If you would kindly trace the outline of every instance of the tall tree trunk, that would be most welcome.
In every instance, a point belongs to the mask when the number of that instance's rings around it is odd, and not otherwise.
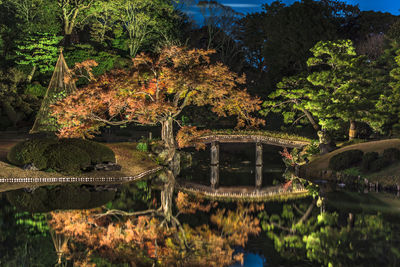
[[[173,130],[173,120],[171,116],[168,119],[162,122],[162,126],[161,135],[165,148],[169,154],[166,160],[167,168],[166,172],[167,176],[167,181],[165,181],[164,187],[161,193],[161,202],[164,214],[167,221],[170,222],[171,217],[172,213],[172,202],[175,184],[175,177],[179,174],[180,168],[180,159],[179,155],[176,150],[175,140]]]
[[[320,130],[320,126],[317,124],[312,115],[307,109],[303,109],[303,111],[306,116],[312,125],[315,130],[318,131]]]
[[[352,139],[356,138],[357,134],[356,123],[354,120],[350,120],[349,138],[349,140],[354,140]]]
[[[64,36],[64,47],[69,47],[71,44],[71,34],[67,34],[67,32]]]
[[[162,208],[165,218],[168,223],[171,221],[172,211],[173,200],[173,196],[175,184],[175,176],[172,172],[171,170],[167,170],[166,172],[168,180],[165,182],[163,188],[161,192],[161,202]]]
[[[31,83],[33,77],[35,73],[37,67],[35,66],[37,65],[34,65],[30,73],[27,78],[28,83]]]
[[[176,149],[174,136],[173,131],[173,121],[172,117],[168,117],[165,121],[162,122],[162,126],[161,137],[164,142],[165,147],[169,148],[170,149]]]

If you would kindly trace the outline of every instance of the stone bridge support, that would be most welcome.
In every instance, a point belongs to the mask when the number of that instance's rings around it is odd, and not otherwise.
[[[263,147],[262,143],[258,142],[257,144],[256,142],[256,159],[255,182],[255,187],[258,189],[262,187],[262,174],[263,160],[262,155],[263,151]]]
[[[212,142],[211,145],[211,174],[210,178],[211,186],[214,190],[215,189],[218,187],[219,183],[219,143],[217,142]]]

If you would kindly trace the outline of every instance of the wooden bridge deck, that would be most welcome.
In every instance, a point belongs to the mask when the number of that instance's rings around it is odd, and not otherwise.
[[[225,201],[237,200],[247,202],[267,201],[280,200],[286,200],[300,198],[308,196],[308,190],[301,185],[296,185],[285,189],[283,185],[274,186],[266,187],[258,189],[249,186],[233,187],[220,187],[216,189],[213,189],[209,186],[188,182],[180,181],[177,184],[178,190],[189,193],[193,194],[200,195],[206,198],[218,200],[227,200]]]
[[[279,146],[285,147],[296,148],[301,148],[311,143],[309,141],[301,140],[295,140],[276,137],[265,134],[260,133],[248,134],[239,132],[239,133],[226,134],[220,133],[214,133],[200,137],[199,139],[205,143],[219,142],[222,143],[260,143]]]

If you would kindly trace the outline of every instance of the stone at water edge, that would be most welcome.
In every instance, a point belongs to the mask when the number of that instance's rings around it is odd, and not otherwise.
[[[115,163],[111,162],[107,163],[100,163],[95,165],[94,168],[95,170],[100,171],[117,171],[121,170],[122,167],[119,165]]]
[[[31,163],[23,165],[22,169],[25,170],[35,171],[39,171],[40,170],[36,167],[35,166],[33,163]]]

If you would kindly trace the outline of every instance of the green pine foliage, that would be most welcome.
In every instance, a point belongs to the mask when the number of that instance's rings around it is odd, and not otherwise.
[[[379,97],[379,92],[375,91],[371,84],[369,73],[369,62],[365,56],[358,56],[351,40],[342,40],[334,42],[329,41],[323,42],[318,42],[311,50],[313,57],[309,58],[307,62],[308,66],[312,68],[312,73],[306,78],[310,83],[318,88],[313,95],[312,100],[307,103],[306,108],[319,119],[320,125],[327,130],[338,129],[339,125],[338,121],[348,122],[355,121],[362,121],[369,123],[372,121],[382,121],[382,118],[375,117],[373,111],[376,103]]]
[[[115,53],[111,51],[99,50],[89,44],[79,44],[72,46],[68,47],[64,52],[65,58],[67,65],[72,68],[75,64],[82,62],[86,60],[95,60],[99,65],[93,68],[93,75],[97,76],[101,75],[110,70],[114,68],[116,63],[120,64],[119,68],[120,67],[124,67],[123,65],[121,66],[121,60],[125,65],[128,62],[120,56]],[[80,81],[81,84],[84,81]]]
[[[36,34],[28,36],[17,45],[16,53],[19,59],[16,63],[19,65],[27,65],[31,67],[33,73],[30,74],[32,77],[36,69],[41,73],[47,74],[52,72],[58,57],[58,46],[62,38],[63,37],[45,33],[36,33]]]
[[[277,89],[269,95],[270,100],[263,102],[264,109],[260,113],[265,116],[270,112],[282,114],[285,123],[310,122],[316,130],[320,128],[330,131],[343,129],[344,124],[363,122],[367,124],[375,130],[379,130],[387,120],[386,114],[383,110],[378,108],[382,86],[378,86],[377,78],[379,73],[373,69],[374,65],[364,56],[357,55],[355,48],[351,40],[339,40],[337,41],[319,41],[310,51],[314,55],[307,60],[309,71],[293,76],[283,78],[277,85]]]

